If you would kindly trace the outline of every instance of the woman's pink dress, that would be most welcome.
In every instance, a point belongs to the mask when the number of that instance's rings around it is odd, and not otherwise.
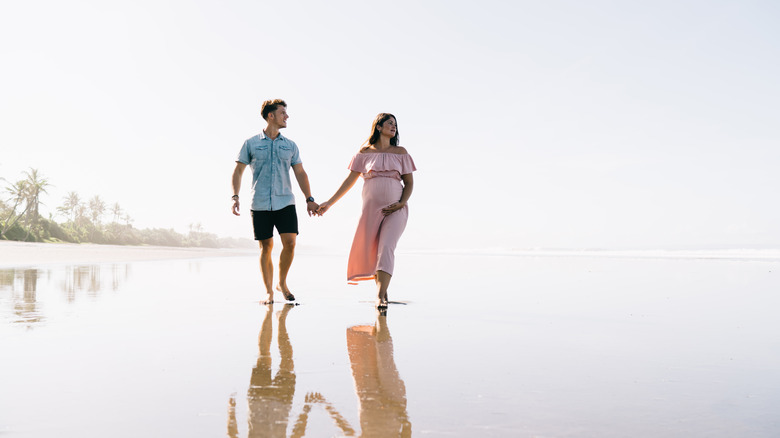
[[[358,153],[352,159],[349,165],[349,169],[360,173],[364,180],[362,196],[363,202],[362,211],[349,256],[347,274],[349,282],[374,279],[377,270],[381,270],[392,275],[394,264],[394,251],[397,243],[405,228],[408,216],[408,205],[387,216],[382,215],[382,209],[400,200],[403,189],[401,175],[412,173],[416,168],[410,154],[378,153]]]

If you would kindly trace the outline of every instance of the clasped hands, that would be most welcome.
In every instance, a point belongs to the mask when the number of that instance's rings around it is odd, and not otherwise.
[[[332,204],[327,201],[326,201],[321,204],[320,203],[317,209],[314,213],[319,216],[321,216],[329,209]]]
[[[313,201],[309,202],[307,202],[307,212],[309,216],[319,215],[318,210],[320,209],[320,205]]]

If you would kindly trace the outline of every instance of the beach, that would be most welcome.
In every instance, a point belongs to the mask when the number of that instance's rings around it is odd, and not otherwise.
[[[398,251],[390,298],[394,302],[384,315],[373,308],[373,285],[346,285],[346,254],[337,250],[299,250],[289,277],[298,305],[262,305],[257,254],[161,249],[140,254],[135,250],[65,246],[36,260],[37,247],[26,247],[12,257],[13,246],[0,246],[0,389],[0,435],[9,437],[82,436],[187,436],[191,437],[328,436],[567,437],[775,437],[780,431],[776,407],[780,401],[780,336],[776,333],[780,264],[775,258],[650,255],[517,252],[490,254]]]
[[[7,266],[25,266],[49,264],[69,264],[125,262],[216,257],[233,256],[252,254],[252,250],[240,249],[145,246],[56,243],[39,243],[8,241],[0,241],[0,267]]]

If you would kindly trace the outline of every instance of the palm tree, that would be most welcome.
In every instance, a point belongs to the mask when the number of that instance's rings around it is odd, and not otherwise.
[[[8,208],[4,201],[1,198],[0,201],[0,215],[4,215],[6,211]],[[1,177],[0,176],[0,181],[7,181],[5,178]]]
[[[122,214],[122,210],[119,204],[118,203],[114,203],[114,204],[111,208],[111,212],[113,216],[113,223],[117,223]]]
[[[71,191],[66,196],[63,201],[63,205],[57,208],[61,213],[65,214],[71,223],[75,223],[77,210],[81,202],[79,195],[75,192]]]
[[[101,223],[101,219],[106,210],[106,206],[105,202],[101,199],[99,195],[95,195],[89,202],[89,209],[91,218],[93,223],[95,227],[99,227]]]
[[[89,222],[89,218],[87,212],[87,207],[83,203],[79,203],[75,208],[74,219],[75,225],[80,228],[86,226]]]
[[[25,172],[27,185],[26,201],[27,205],[26,212],[26,224],[28,228],[26,238],[30,236],[31,232],[36,230],[39,225],[40,216],[39,211],[39,207],[42,203],[40,200],[40,194],[47,193],[47,189],[50,185],[47,179],[40,176],[37,169],[32,168]]]
[[[0,237],[4,237],[6,232],[17,223],[20,218],[26,214],[29,204],[26,207],[19,215],[16,215],[16,210],[27,198],[28,187],[28,182],[24,180],[20,180],[8,187],[6,187],[6,191],[10,194],[9,202],[13,203],[13,205],[10,209],[8,214],[3,223],[3,227],[0,231]]]

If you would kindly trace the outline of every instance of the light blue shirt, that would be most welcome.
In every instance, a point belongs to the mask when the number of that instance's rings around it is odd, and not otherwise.
[[[250,165],[253,173],[251,190],[252,200],[251,211],[275,211],[294,204],[294,200],[289,172],[292,166],[301,163],[298,147],[295,143],[280,134],[274,140],[261,133],[245,141],[238,155],[237,162]]]

